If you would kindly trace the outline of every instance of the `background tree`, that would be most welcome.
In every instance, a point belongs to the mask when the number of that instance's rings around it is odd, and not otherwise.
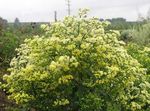
[[[20,24],[21,26],[19,19],[20,18],[16,18],[14,22],[14,26],[16,29],[20,28]]]
[[[7,20],[4,19],[0,17],[0,36],[3,32],[5,28],[6,30],[7,24]]]
[[[150,22],[150,7],[147,13],[147,18]]]

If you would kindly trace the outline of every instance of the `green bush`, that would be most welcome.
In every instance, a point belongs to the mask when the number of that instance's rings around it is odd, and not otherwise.
[[[143,26],[139,27],[138,31],[137,28],[135,31],[134,29],[132,34],[133,42],[138,44],[145,45],[150,45],[150,23],[146,23],[148,24],[144,24]]]
[[[17,36],[11,32],[7,31],[6,29],[2,34],[1,36],[0,34],[0,67],[6,68],[4,67],[8,68],[9,64],[10,64],[10,60],[15,56],[15,50],[19,45],[19,40]]]
[[[147,74],[150,74],[150,48],[148,47],[143,46],[131,43],[127,45],[127,48],[128,52],[131,56],[139,61],[139,63],[141,63],[144,67],[145,68],[147,69]]]
[[[121,40],[122,40],[126,43],[130,42],[131,40],[132,42],[132,36],[133,30],[129,29],[130,30],[125,30],[121,31],[120,41]]]
[[[57,22],[52,24],[51,27],[44,25],[41,26],[46,30],[46,34],[40,37],[37,36],[32,39],[26,39],[24,44],[21,45],[19,49],[17,49],[18,53],[18,57],[14,58],[11,62],[10,75],[5,75],[3,79],[7,82],[2,86],[9,95],[9,98],[16,101],[16,103],[21,105],[27,108],[33,108],[40,111],[110,111],[125,111],[129,110],[136,111],[141,111],[150,110],[148,106],[150,102],[149,84],[146,80],[146,75],[145,69],[143,69],[136,59],[132,58],[127,52],[124,47],[124,42],[116,40],[120,33],[113,31],[109,31],[105,32],[104,27],[107,27],[108,22],[100,22],[99,19],[94,18],[90,19],[86,18],[86,10],[79,12],[79,17],[67,17],[62,21]]]

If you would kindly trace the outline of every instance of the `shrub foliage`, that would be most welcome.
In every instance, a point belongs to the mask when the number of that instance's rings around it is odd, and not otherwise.
[[[118,41],[117,37],[120,36],[118,32],[112,30],[105,32],[104,27],[107,27],[109,23],[107,22],[101,22],[95,18],[86,18],[86,11],[88,10],[84,10],[79,13],[79,17],[65,17],[65,19],[52,24],[51,26],[41,25],[46,31],[45,35],[41,36],[37,36],[32,39],[26,39],[24,43],[17,49],[18,53],[18,56],[12,60],[10,70],[11,74],[3,76],[6,82],[3,86],[9,94],[9,98],[16,101],[17,104],[20,104],[27,108],[32,108],[36,109],[40,111],[101,111],[125,111],[129,110],[136,111],[142,111],[148,110],[148,106],[150,102],[149,84],[146,80],[145,76],[146,72],[138,62],[138,61],[130,56],[125,49],[123,41]]]

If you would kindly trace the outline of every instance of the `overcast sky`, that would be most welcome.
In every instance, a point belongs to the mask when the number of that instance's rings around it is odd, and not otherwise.
[[[43,21],[53,21],[54,19],[54,11],[56,10],[58,14],[58,18],[61,19],[66,15],[67,15],[67,9],[66,0],[0,0],[0,16],[6,19],[10,22],[15,21],[13,20],[17,17],[23,22],[31,22],[36,21],[34,22]],[[150,0],[71,0],[71,14],[74,15],[76,14],[79,8],[89,8],[90,10],[90,16],[95,16],[101,18],[110,18],[123,17],[130,21],[137,20],[138,14],[140,13],[144,16],[146,15],[148,10],[150,7]]]

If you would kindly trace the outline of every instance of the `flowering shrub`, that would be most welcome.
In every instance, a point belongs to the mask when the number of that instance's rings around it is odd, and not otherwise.
[[[2,85],[9,94],[9,98],[15,100],[17,104],[20,104],[28,108],[32,108],[36,109],[40,111],[101,111],[105,110],[108,111],[125,111],[129,110],[136,111],[140,111],[148,109],[148,106],[150,102],[149,83],[145,78],[145,69],[143,69],[136,59],[133,59],[127,52],[124,47],[124,42],[118,40],[119,33],[115,31],[109,31],[105,32],[104,27],[107,27],[109,23],[107,22],[101,22],[95,18],[86,18],[86,9],[80,13],[79,17],[67,17],[62,21],[54,23],[50,26],[42,25],[42,27],[47,32],[41,37],[37,36],[32,39],[26,39],[24,44],[21,45],[19,49],[17,49],[18,53],[18,57],[14,58],[11,63],[10,75],[4,75],[4,79],[7,83]]]

